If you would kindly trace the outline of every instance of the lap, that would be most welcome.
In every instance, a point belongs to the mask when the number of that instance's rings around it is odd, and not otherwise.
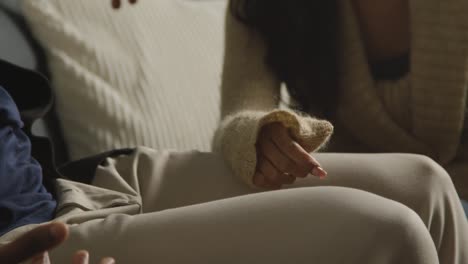
[[[259,263],[260,259],[271,258],[268,263],[287,263],[295,252],[302,258],[294,263],[308,263],[312,259],[326,259],[328,263],[343,263],[343,259],[329,262],[334,255],[327,251],[327,245],[336,245],[341,249],[350,248],[348,257],[352,258],[352,252],[362,252],[359,247],[370,247],[381,230],[393,230],[389,226],[412,219],[425,241],[433,242],[424,226],[406,201],[413,188],[417,189],[425,175],[444,174],[442,170],[422,156],[397,154],[314,154],[329,173],[328,179],[323,181],[313,178],[299,180],[287,190],[273,191],[253,190],[231,174],[220,156],[210,153],[186,153],[162,152],[147,149],[136,153],[134,157],[120,156],[97,170],[97,183],[108,173],[135,176],[127,178],[124,190],[129,193],[137,193],[142,197],[143,214],[131,215],[113,214],[71,226],[71,235],[69,241],[52,253],[52,257],[60,264],[76,249],[89,248],[94,258],[110,255],[114,256],[123,263],[152,262],[156,259],[166,263],[229,263],[226,258],[234,263],[242,262],[238,255],[256,258],[243,263]],[[360,243],[355,243],[355,237],[359,237]],[[288,252],[281,251],[287,246]]]
[[[142,196],[143,214],[136,215],[112,214],[103,219],[92,220],[71,227],[71,235],[68,242],[52,253],[52,257],[61,264],[75,249],[90,248],[94,258],[111,255],[123,263],[152,262],[156,259],[164,263],[257,263],[266,259],[270,263],[286,263],[291,261],[291,256],[299,256],[293,263],[308,263],[312,259],[322,259],[328,263],[352,262],[346,261],[375,243],[376,236],[389,230],[393,224],[413,219],[425,241],[432,241],[423,224],[413,211],[401,203],[393,201],[392,196],[411,175],[413,163],[398,155],[316,154],[317,158],[329,172],[329,178],[324,181],[310,178],[299,181],[288,190],[272,191],[253,190],[231,174],[220,156],[210,153],[180,153],[145,150],[138,154],[138,163],[135,157],[122,156],[107,164],[113,168],[100,167],[97,174],[99,180],[99,170],[124,173],[128,173],[130,166],[137,179],[129,184]],[[347,254],[334,255],[327,251],[329,244],[341,249],[349,249]],[[346,256],[346,260],[332,258]],[[355,237],[359,237],[360,243],[356,243]]]
[[[375,154],[315,153],[314,156],[318,159],[329,174],[325,181],[311,176],[304,179],[299,179],[293,184],[284,188],[335,186],[350,188],[366,191],[404,204],[413,209],[420,207],[430,192],[436,192],[435,188],[453,188],[449,177],[445,171],[434,162],[424,156],[408,154]],[[211,153],[169,153],[163,154],[156,151],[149,151],[147,154],[152,165],[139,170],[146,174],[142,192],[144,208],[146,212],[155,211],[206,202],[248,194],[266,191],[258,189],[252,189],[235,177],[226,166],[221,156]],[[456,196],[454,189],[452,193]]]
[[[125,215],[111,215],[102,220],[94,220],[71,227],[70,239],[62,246],[51,253],[52,260],[63,264],[75,249],[89,248],[93,259],[112,254],[120,263],[146,263],[159,262],[167,264],[177,263],[310,263],[311,259],[323,263],[360,263],[363,251],[372,248],[378,250],[394,250],[393,246],[402,247],[397,241],[402,235],[398,228],[390,232],[395,223],[404,222],[408,219],[420,220],[412,215],[412,211],[398,203],[366,192],[340,187],[324,187],[320,188],[302,188],[246,195],[216,201],[133,216]],[[423,227],[418,229],[430,246],[431,239]],[[375,239],[380,236],[385,236],[386,240],[376,245]],[[336,249],[340,249],[340,254],[332,254]],[[394,241],[390,234],[395,233]],[[360,243],[355,243],[358,236]]]
[[[423,155],[390,153],[386,154],[358,154],[336,153],[322,153],[314,155],[328,172],[328,177],[322,180],[311,177],[298,180],[291,188],[310,186],[339,186],[357,189],[367,191],[404,204],[409,207],[415,210],[419,210],[427,202],[430,195],[449,195],[457,198],[456,192],[451,181],[449,176],[445,170],[434,161]]]

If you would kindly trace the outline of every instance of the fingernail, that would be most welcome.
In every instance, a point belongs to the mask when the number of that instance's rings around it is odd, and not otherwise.
[[[311,173],[312,173],[312,175],[316,176],[322,179],[326,177],[327,175],[327,173],[322,167],[318,166],[316,167],[314,167],[314,168]]]
[[[44,264],[51,264],[48,252],[45,252],[44,257]]]
[[[80,263],[88,263],[89,261],[89,253],[85,251],[81,254],[80,255],[79,260],[80,258]]]
[[[106,257],[108,258],[103,259],[102,263],[105,264],[115,264],[115,260],[112,258]]]

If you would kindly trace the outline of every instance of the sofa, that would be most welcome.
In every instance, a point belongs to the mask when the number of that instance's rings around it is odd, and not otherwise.
[[[133,145],[143,144],[158,148],[197,149],[208,150],[212,133],[219,118],[218,108],[219,98],[219,93],[216,89],[220,82],[220,71],[222,60],[222,49],[223,45],[222,24],[223,11],[225,4],[225,0],[186,0],[175,6],[168,4],[166,12],[178,11],[186,12],[186,16],[193,16],[198,24],[191,28],[207,25],[214,28],[207,30],[202,30],[198,32],[194,29],[186,34],[188,39],[193,39],[191,44],[184,43],[185,34],[180,37],[181,43],[173,44],[177,48],[185,49],[181,54],[157,54],[163,59],[174,57],[173,65],[163,65],[163,74],[159,78],[160,87],[175,85],[182,90],[166,90],[161,104],[165,104],[169,97],[175,101],[182,100],[179,104],[163,115],[158,115],[163,109],[156,109],[154,113],[158,122],[152,125],[167,134],[155,139],[149,139],[146,132],[136,132],[133,138],[126,138],[118,133],[114,135],[102,135],[98,129],[89,132],[87,138],[100,137],[103,144],[80,149],[80,142],[84,140],[71,133],[62,133],[66,131],[82,130],[87,124],[73,125],[75,115],[80,103],[74,106],[62,103],[65,96],[75,96],[79,99],[88,100],[102,96],[97,93],[90,95],[75,95],[68,92],[58,93],[58,106],[45,117],[34,125],[33,130],[35,134],[49,137],[54,143],[56,164],[61,164],[71,159],[76,159],[109,148],[127,147],[127,144]],[[56,47],[58,60],[47,61],[44,51],[33,35],[30,28],[24,18],[20,6],[21,1],[15,0],[3,0],[0,4],[0,58],[29,69],[34,69],[49,77],[51,68],[55,71],[68,67],[72,67],[74,62],[65,63],[66,59],[60,56],[60,50],[67,47]],[[207,94],[212,97],[202,99],[200,105],[186,105],[183,100],[183,90],[192,85],[197,86],[209,86],[199,94]],[[190,133],[176,135],[169,129],[160,129],[173,127],[170,122],[178,122],[178,118],[189,123],[184,129]],[[216,70],[209,74],[199,73],[197,63],[189,63],[192,59]],[[91,75],[88,79],[84,71],[85,79],[98,89],[105,89],[106,85],[100,85],[100,80]],[[171,44],[167,39],[171,39],[171,31],[166,31],[165,39],[156,44],[167,50]],[[126,15],[130,17],[119,17],[124,24],[132,19],[131,14],[117,12],[115,16]],[[200,114],[199,119],[186,121],[187,112]],[[113,125],[132,126],[126,121],[117,119]],[[53,80],[55,85],[70,82],[70,79]],[[210,50],[203,50],[203,42],[209,42]],[[196,55],[186,48],[198,45],[202,48],[194,48]],[[466,212],[468,217],[468,201],[462,201]],[[151,107],[152,101],[147,102],[140,98],[137,103],[146,103]],[[114,96],[115,91],[106,91],[104,95]],[[79,111],[92,116],[96,109],[87,114],[85,109]],[[179,71],[182,69],[183,74],[172,74],[171,71]],[[184,81],[184,76],[190,76],[190,82]],[[219,21],[220,25],[210,25],[214,21]],[[147,81],[155,81],[154,77],[147,77]],[[112,116],[100,116],[100,118],[116,118]],[[131,104],[122,106],[130,108],[135,106]],[[174,118],[167,118],[167,114],[173,114]],[[141,131],[151,130],[150,125]],[[59,19],[50,14],[44,14],[55,19]],[[204,15],[209,16],[211,20],[203,18]],[[184,112],[177,111],[186,106]],[[52,34],[46,36],[51,38],[56,37]],[[96,51],[97,56],[105,56]],[[176,97],[171,97],[170,93],[175,93]],[[137,42],[129,42],[132,46]],[[61,32],[66,31],[65,25]],[[72,68],[75,72],[81,70]],[[133,60],[126,58],[129,63]],[[172,103],[166,107],[173,107]],[[37,21],[41,23],[40,16]],[[180,32],[174,32],[176,36]],[[126,40],[116,39],[122,42]],[[161,98],[160,94],[155,98]],[[189,99],[194,95],[188,95]],[[130,116],[129,119],[137,119]],[[194,37],[195,32],[199,35]],[[153,64],[150,60],[148,65]]]

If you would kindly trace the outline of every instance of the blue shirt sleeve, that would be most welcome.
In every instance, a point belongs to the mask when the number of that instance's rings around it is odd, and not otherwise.
[[[29,139],[22,129],[23,126],[18,109],[16,105],[11,97],[4,88],[0,86],[0,236],[17,227],[24,225],[49,221],[53,219],[56,206],[56,202],[51,195],[44,187],[42,181],[42,171],[40,166],[36,160],[31,156],[31,144]]]

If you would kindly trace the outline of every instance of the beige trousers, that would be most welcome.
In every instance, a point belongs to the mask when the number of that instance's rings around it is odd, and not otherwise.
[[[330,174],[326,180],[311,178],[298,180],[291,188],[278,191],[254,191],[232,176],[220,157],[215,154],[193,152],[189,153],[161,152],[139,147],[136,154],[112,159],[98,169],[93,186],[64,187],[58,219],[71,224],[71,237],[65,244],[51,253],[53,263],[67,263],[74,250],[85,248],[90,251],[93,264],[102,256],[114,256],[118,263],[158,263],[162,264],[199,263],[285,264],[290,263],[360,264],[367,263],[430,264],[434,263],[455,264],[468,263],[468,227],[466,218],[450,178],[442,168],[426,157],[408,154],[314,154]]]

